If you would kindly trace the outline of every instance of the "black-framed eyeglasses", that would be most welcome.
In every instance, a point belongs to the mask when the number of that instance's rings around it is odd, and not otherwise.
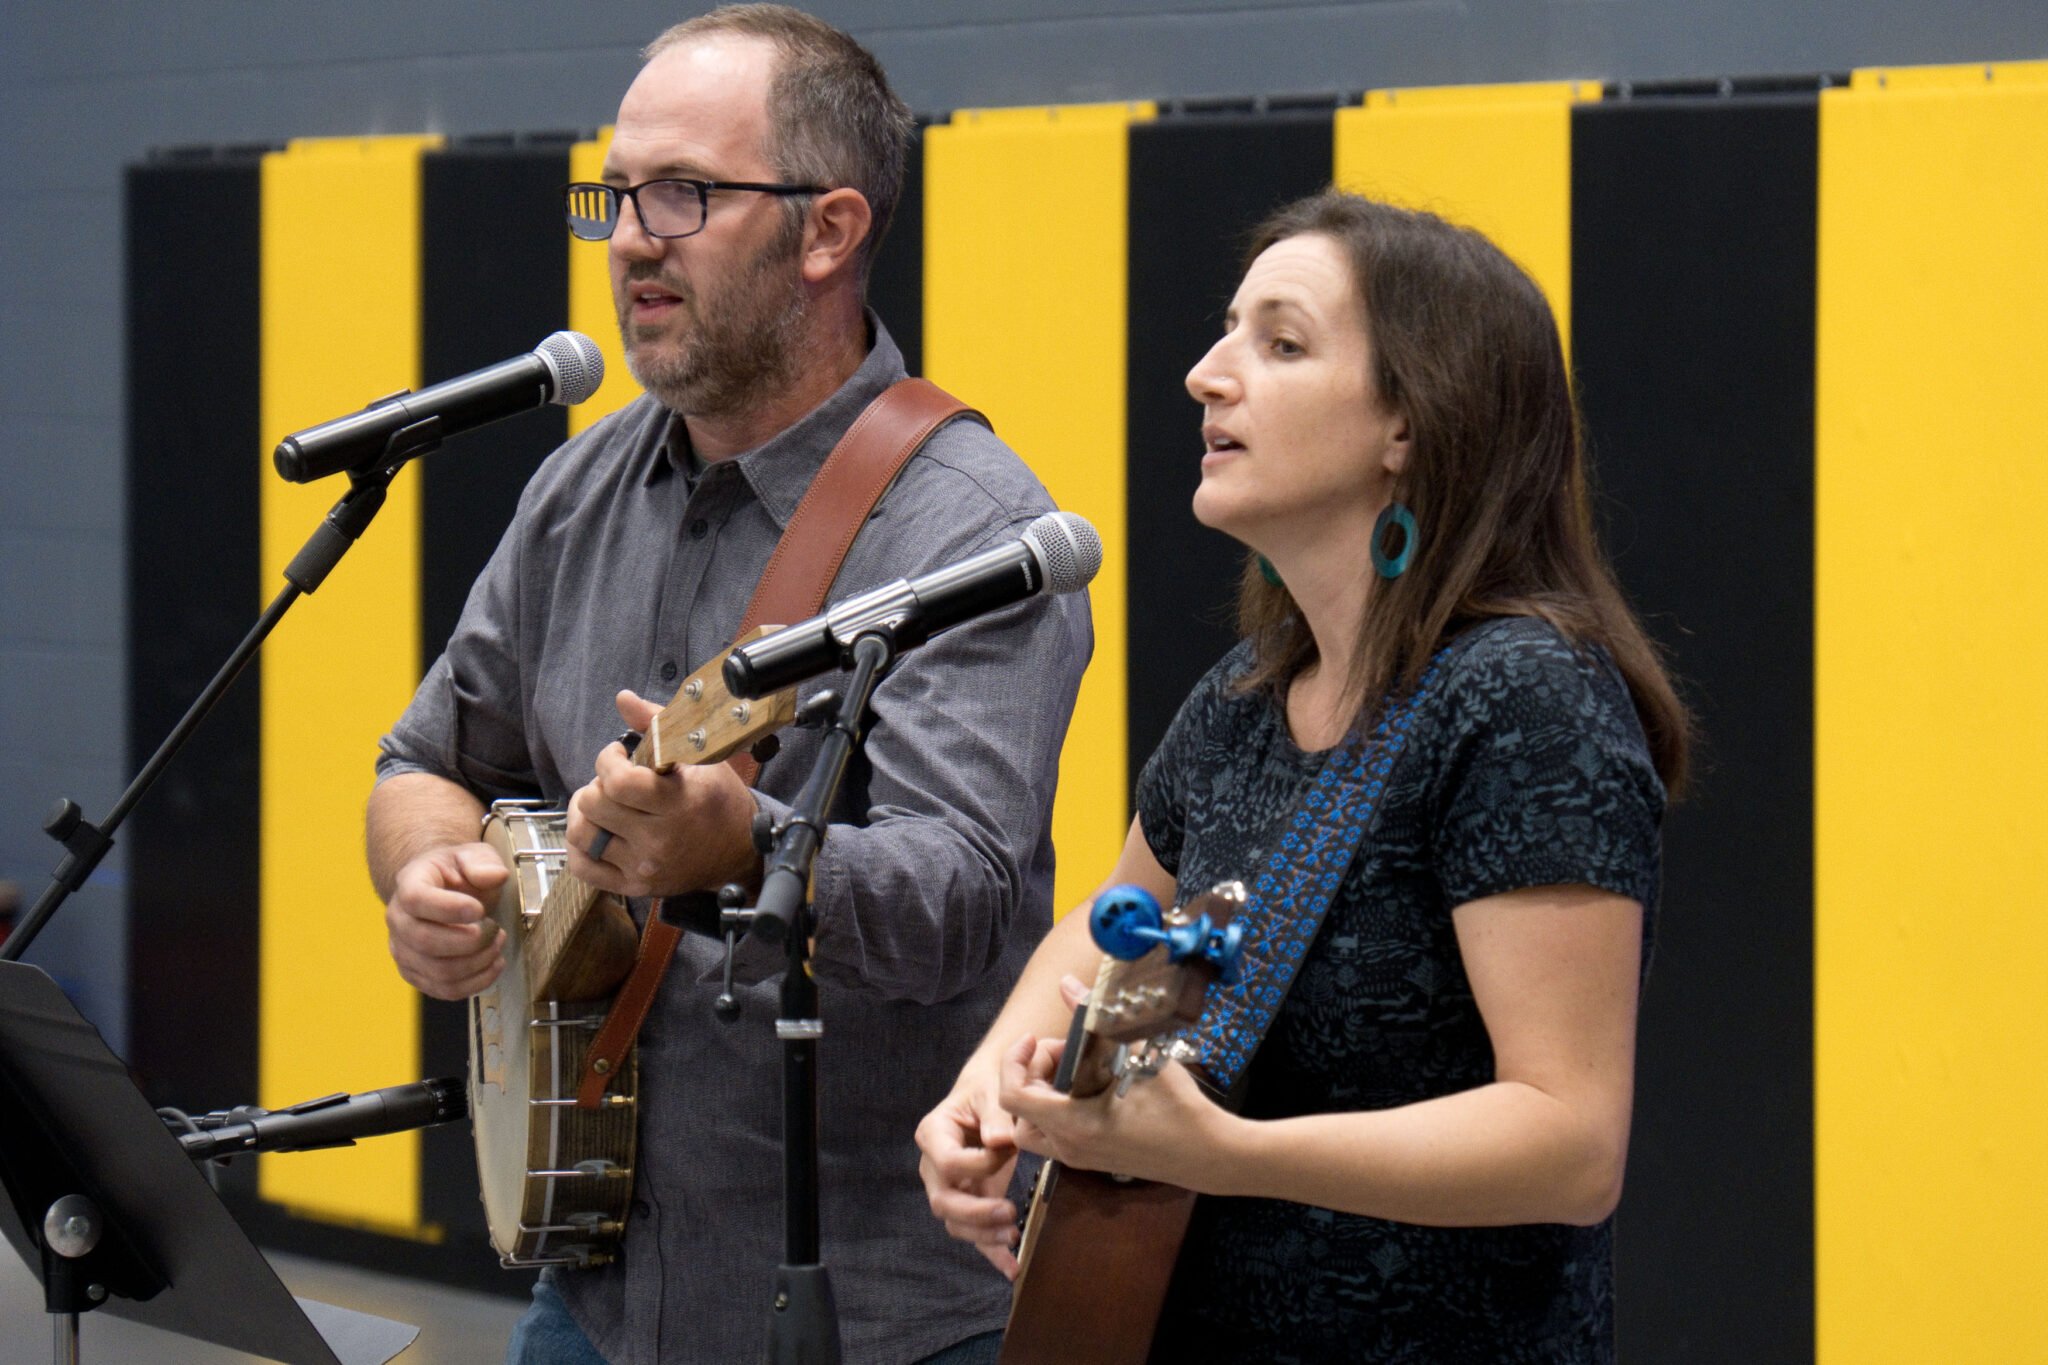
[[[709,196],[712,191],[740,191],[785,195],[825,193],[826,187],[775,183],[729,182],[667,177],[624,187],[588,182],[569,183],[563,190],[569,231],[581,240],[604,241],[611,236],[621,218],[620,200],[632,200],[644,232],[653,237],[667,239],[687,237],[702,231],[707,221]]]

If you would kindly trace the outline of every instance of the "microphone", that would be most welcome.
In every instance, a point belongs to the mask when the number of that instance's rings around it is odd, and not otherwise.
[[[207,1115],[194,1120],[204,1131],[179,1134],[180,1145],[195,1161],[259,1151],[284,1152],[351,1145],[359,1138],[430,1126],[467,1117],[468,1111],[465,1082],[444,1077],[353,1095],[339,1093],[276,1111],[247,1108]]]
[[[731,651],[722,670],[730,694],[741,699],[762,697],[817,675],[850,666],[853,641],[865,634],[882,633],[897,652],[916,646],[943,629],[1043,591],[1066,594],[1084,587],[1098,573],[1102,558],[1101,540],[1090,523],[1073,513],[1057,512],[1041,516],[1027,527],[1020,539],[910,580],[898,580],[832,605],[824,614]]]
[[[588,337],[574,331],[557,331],[530,353],[415,392],[405,391],[371,404],[366,409],[287,435],[274,449],[275,470],[287,481],[302,483],[371,465],[390,452],[399,433],[418,427],[408,436],[403,455],[416,455],[437,447],[443,438],[553,402],[567,406],[589,399],[603,381],[602,353]]]

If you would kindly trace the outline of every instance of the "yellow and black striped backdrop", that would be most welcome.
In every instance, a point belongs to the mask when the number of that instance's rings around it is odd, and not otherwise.
[[[2048,754],[2038,699],[2048,678],[2048,561],[2029,549],[2048,510],[2048,63],[1698,86],[1546,85],[1372,92],[1361,100],[965,110],[925,126],[908,196],[877,273],[874,301],[914,365],[984,409],[1060,500],[1103,530],[1108,555],[1093,595],[1099,645],[1065,755],[1057,820],[1062,904],[1078,898],[1118,849],[1132,777],[1189,684],[1224,647],[1238,555],[1186,513],[1198,472],[1197,415],[1180,382],[1217,328],[1244,230],[1273,206],[1334,180],[1485,228],[1545,286],[1567,331],[1591,434],[1605,528],[1627,586],[1673,657],[1705,725],[1704,778],[1669,823],[1666,901],[1645,1015],[1637,1130],[1620,1228],[1622,1347],[1635,1360],[1999,1361],[2048,1358],[2048,1330],[2033,1303],[2044,1268],[2048,922],[2033,906]],[[130,735],[145,755],[280,584],[279,571],[339,490],[281,484],[266,452],[286,431],[522,351],[565,324],[606,345],[613,375],[597,399],[464,437],[402,475],[379,522],[319,593],[302,603],[131,827],[133,1060],[154,1097],[188,1107],[292,1100],[461,1070],[460,1013],[423,1004],[396,980],[360,857],[360,816],[376,741],[445,637],[527,474],[558,440],[630,398],[598,248],[567,241],[553,191],[594,171],[602,135],[454,140],[393,136],[162,154],[128,174]],[[238,1178],[237,1207],[270,1240],[475,1284],[500,1276],[483,1246],[465,1133],[438,1129],[332,1153],[271,1157]]]

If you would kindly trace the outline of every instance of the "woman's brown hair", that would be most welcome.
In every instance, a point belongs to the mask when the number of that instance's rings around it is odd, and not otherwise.
[[[1412,689],[1440,646],[1470,624],[1502,616],[1539,616],[1576,644],[1598,644],[1614,659],[1628,685],[1660,777],[1675,796],[1684,785],[1691,725],[1654,645],[1629,608],[1601,552],[1593,526],[1579,419],[1553,314],[1536,283],[1483,235],[1433,216],[1330,190],[1283,207],[1254,231],[1245,264],[1281,240],[1313,232],[1335,240],[1350,264],[1373,360],[1373,388],[1380,402],[1406,418],[1413,446],[1392,495],[1414,513],[1417,540],[1405,573],[1376,583],[1365,614],[1349,690],[1370,710],[1391,693]],[[1316,659],[1315,642],[1285,588],[1268,583],[1253,561],[1241,579],[1239,626],[1254,643],[1256,663],[1244,686],[1280,688]]]

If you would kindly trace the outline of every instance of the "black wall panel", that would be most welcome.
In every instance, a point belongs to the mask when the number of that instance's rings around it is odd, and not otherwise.
[[[259,161],[254,154],[207,161],[162,161],[128,169],[125,200],[128,408],[127,512],[128,774],[139,771],[237,646],[284,580],[259,578],[258,479],[273,476],[259,454]],[[130,866],[128,984],[132,1025],[127,1058],[152,1101],[197,1111],[254,1102],[256,1091],[259,668],[248,667],[117,834]]]
[[[926,123],[921,119],[908,158],[905,181],[898,204],[875,259],[869,282],[869,306],[877,313],[902,352],[908,373],[914,377],[922,374],[924,207],[923,133]]]
[[[1192,686],[1236,641],[1233,606],[1244,553],[1234,541],[1195,522],[1188,507],[1201,478],[1201,409],[1186,392],[1185,376],[1221,333],[1223,315],[1239,279],[1246,235],[1275,208],[1329,184],[1333,162],[1332,109],[1320,108],[1281,113],[1211,112],[1179,114],[1132,125],[1129,156],[1127,446],[1129,770],[1133,782]]]
[[[1657,956],[1644,1001],[1635,1132],[1617,1239],[1621,1354],[1632,1361],[1797,1361],[1814,1353],[1812,1098],[1813,405],[1817,101],[1812,95],[1617,100],[1578,107],[1573,130],[1573,345],[1609,547],[1629,593],[1667,650],[1702,726],[1695,790],[1668,818]]]
[[[436,383],[529,351],[564,324],[570,242],[562,217],[559,188],[569,179],[567,142],[551,147],[454,146],[422,158],[421,378],[424,384]],[[417,464],[422,483],[421,666],[437,657],[454,626],[471,585],[509,522],[524,484],[546,455],[567,438],[567,408],[552,404],[454,438]]]

